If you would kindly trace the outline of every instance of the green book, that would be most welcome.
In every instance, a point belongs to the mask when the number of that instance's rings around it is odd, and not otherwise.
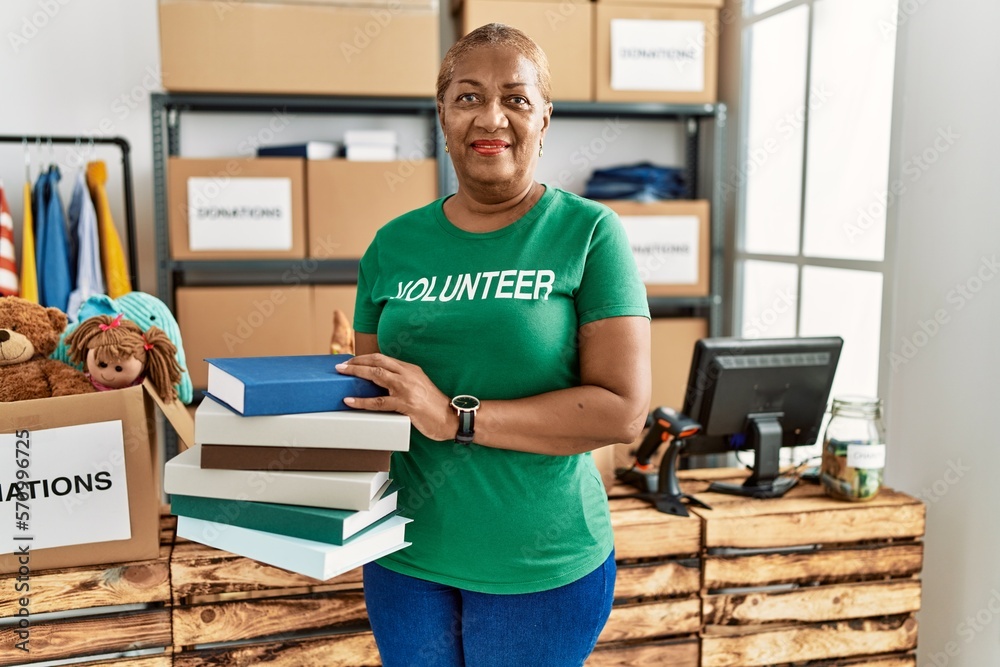
[[[336,545],[342,545],[353,537],[396,513],[398,485],[390,484],[370,510],[346,510],[238,500],[210,498],[177,494],[171,495],[171,512],[176,515],[203,520],[224,526],[229,525]]]

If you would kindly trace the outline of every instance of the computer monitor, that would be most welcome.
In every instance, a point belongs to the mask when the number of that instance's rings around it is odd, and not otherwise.
[[[758,497],[774,497],[782,495],[795,484],[795,479],[780,477],[780,447],[810,445],[817,441],[843,343],[840,337],[755,339],[722,338],[702,339],[696,345],[689,375],[682,416],[662,408],[653,413],[653,423],[636,456],[637,465],[618,476],[645,491],[642,472],[655,450],[671,430],[677,436],[679,424],[698,423],[700,431],[689,427],[680,437],[675,437],[661,463],[653,501],[664,512],[687,515],[681,499],[695,500],[680,492],[676,476],[678,455],[715,454],[751,449],[755,454],[753,472],[743,485],[713,483],[709,490]]]

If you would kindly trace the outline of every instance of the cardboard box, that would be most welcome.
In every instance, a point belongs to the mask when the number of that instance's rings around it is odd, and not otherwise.
[[[317,285],[312,288],[311,301],[311,308],[313,316],[313,324],[311,328],[313,335],[313,354],[322,354],[331,352],[330,344],[333,327],[333,313],[335,309],[340,309],[346,316],[353,327],[353,320],[356,294],[357,290],[355,285]]]
[[[207,92],[415,96],[433,96],[440,62],[438,3],[425,0],[378,0],[350,2],[220,2],[216,0],[159,0],[159,12],[162,85],[170,91]]]
[[[620,216],[628,232],[634,255],[649,296],[708,296],[710,288],[710,255],[709,202],[705,200],[676,200],[646,203],[629,201],[602,201]]]
[[[593,55],[593,4],[585,0],[543,1],[508,0],[467,0],[461,8],[460,35],[465,35],[480,26],[493,22],[505,23],[521,30],[530,36],[545,53],[549,61],[552,85],[552,99],[556,101],[569,100],[589,101],[594,99],[593,80],[590,69],[586,64],[591,62]]]
[[[193,385],[197,390],[207,387],[207,365],[203,359],[213,357],[236,357],[313,354],[314,337],[311,304],[311,288],[307,286],[276,285],[255,287],[179,287],[175,295],[175,311],[185,344],[186,354]]]
[[[409,161],[363,162],[339,159],[308,161],[307,165],[310,256],[320,259],[358,259],[364,254],[379,228],[399,215],[423,206],[437,199],[437,161],[432,159]]]
[[[596,0],[597,2],[621,4],[647,4],[660,6],[683,7],[712,8],[721,9],[724,5],[724,0]]]
[[[683,104],[704,104],[717,102],[719,11],[713,8],[669,6],[646,4],[640,2],[596,2],[595,7],[595,100],[600,101],[629,102],[657,102]],[[623,20],[618,25],[621,32],[614,40],[619,43],[612,54],[612,21]],[[613,57],[619,65],[612,65]]]
[[[296,158],[244,158],[200,159],[172,157],[168,160],[168,210],[171,256],[175,259],[272,259],[305,257],[306,240],[304,180],[304,160]],[[242,214],[239,218],[229,217],[234,213]]]
[[[28,473],[37,484],[33,488],[34,499],[28,501],[28,534],[40,541],[39,525],[46,521],[82,524],[87,531],[113,519],[107,511],[93,517],[94,504],[103,501],[98,494],[109,492],[120,493],[108,476],[98,486],[93,476],[124,474],[127,493],[129,538],[29,550],[27,567],[32,571],[158,558],[159,552],[159,504],[152,461],[150,435],[155,432],[152,402],[143,386],[114,391],[0,404],[0,434],[13,434],[27,430]],[[68,457],[65,466],[44,464],[54,457],[42,453],[42,430],[99,425],[114,432],[121,428],[121,452],[83,463]],[[0,556],[0,573],[18,572],[20,556],[8,553]],[[88,442],[79,435],[81,428],[64,432],[75,448],[90,445],[101,450],[105,442]],[[15,461],[15,436],[10,436],[10,447],[3,447],[2,455]],[[59,479],[73,480],[74,487],[58,483]],[[81,487],[78,478],[85,478],[90,487]],[[13,515],[6,531],[14,533]],[[3,479],[3,487],[7,487],[14,479]],[[14,498],[4,506],[15,507]]]
[[[661,406],[670,407],[678,411],[682,410],[695,345],[698,340],[708,336],[708,327],[707,320],[700,318],[654,318],[651,323],[651,337],[652,389],[650,411]]]

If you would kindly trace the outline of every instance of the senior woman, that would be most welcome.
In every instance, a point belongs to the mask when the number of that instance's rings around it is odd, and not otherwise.
[[[411,546],[364,567],[365,596],[375,638],[385,667],[409,665],[545,667],[580,666],[591,652],[610,612],[616,572],[607,497],[589,451],[611,443],[632,441],[643,427],[650,394],[649,317],[645,293],[619,219],[604,206],[533,180],[551,118],[550,77],[546,55],[522,31],[493,23],[471,32],[448,50],[436,84],[439,119],[460,185],[455,194],[395,219],[381,229],[360,263],[355,321],[357,356],[337,369],[387,387],[387,397],[346,399],[353,408],[394,411],[410,416],[413,428],[409,452],[393,454],[392,476],[401,487],[400,511],[414,520],[406,529]]]

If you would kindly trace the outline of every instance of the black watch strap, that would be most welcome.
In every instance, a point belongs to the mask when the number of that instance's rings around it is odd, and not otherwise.
[[[463,444],[469,444],[473,442],[474,434],[475,410],[458,410],[459,423],[459,427],[455,437],[456,442]]]

